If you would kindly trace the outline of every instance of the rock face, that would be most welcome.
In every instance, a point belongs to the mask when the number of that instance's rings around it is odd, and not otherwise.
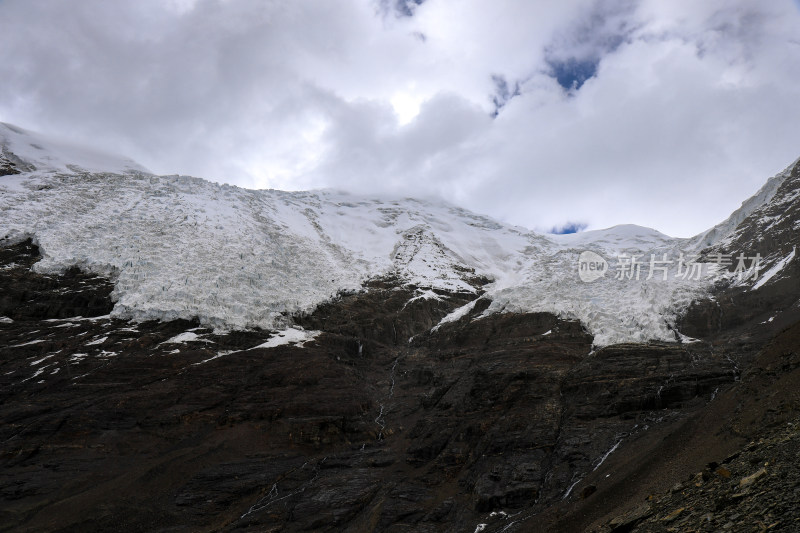
[[[10,150],[7,144],[0,137],[0,177],[8,175],[19,174],[23,172],[30,172],[35,170],[35,167],[31,164],[24,161],[17,156],[14,152]],[[0,123],[0,129],[8,128],[8,125]]]
[[[796,505],[800,498],[800,472],[796,459],[800,450],[800,407],[797,401],[797,391],[800,384],[800,355],[797,348],[800,343],[800,324],[779,334],[759,355],[743,376],[740,384],[719,399],[722,405],[733,406],[725,422],[716,424],[718,430],[736,436],[754,439],[710,461],[695,472],[676,482],[668,491],[648,496],[639,508],[641,512],[629,511],[598,527],[596,531],[666,532],[671,531],[796,531],[800,524],[800,508]]]
[[[14,164],[7,158],[2,154],[0,154],[0,176],[10,175],[19,173]]]
[[[38,249],[28,240],[14,246],[0,249],[0,260],[4,266],[2,274],[3,291],[0,295],[0,315],[16,321],[56,319],[79,316],[94,316],[108,314],[114,306],[109,297],[114,285],[105,279],[82,273],[79,269],[73,268],[58,276],[46,276],[35,274],[29,269],[38,259]]]
[[[375,280],[368,290],[339,296],[310,315],[295,317],[298,327],[323,331],[303,344],[260,348],[275,333],[266,331],[218,333],[187,321],[130,323],[109,318],[111,282],[72,270],[61,276],[45,276],[29,271],[38,253],[31,241],[2,249],[1,391],[2,522],[17,530],[105,530],[120,527],[135,531],[172,530],[377,531],[465,531],[486,523],[485,531],[528,531],[564,518],[555,511],[568,502],[593,502],[608,489],[602,481],[588,480],[629,446],[635,447],[650,433],[682,423],[704,410],[708,401],[738,382],[742,371],[724,348],[708,343],[615,345],[592,351],[592,340],[579,323],[544,313],[480,315],[488,302],[480,301],[460,319],[431,330],[445,315],[475,298],[474,294],[447,294],[408,302],[418,292],[391,279]]]

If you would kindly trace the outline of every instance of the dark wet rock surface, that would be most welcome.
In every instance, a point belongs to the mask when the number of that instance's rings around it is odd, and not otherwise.
[[[796,510],[800,501],[794,488],[798,482],[796,469],[797,425],[800,418],[800,321],[781,330],[754,355],[735,383],[719,390],[703,408],[662,424],[622,445],[597,471],[590,474],[575,490],[591,485],[596,488],[589,497],[546,510],[547,521],[553,523],[551,531],[762,531],[766,530],[798,531]],[[780,476],[754,491],[742,491],[741,480],[749,476],[755,487],[765,473]],[[746,502],[736,517],[739,502]]]

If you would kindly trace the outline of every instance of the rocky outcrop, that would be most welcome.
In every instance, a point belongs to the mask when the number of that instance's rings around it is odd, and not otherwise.
[[[0,176],[19,174],[23,172],[30,172],[35,170],[34,166],[24,161],[18,157],[1,142],[0,143]],[[1,124],[0,126],[7,126],[9,125]]]
[[[796,458],[800,452],[800,418],[772,431],[727,457],[708,463],[703,470],[675,484],[670,491],[649,497],[639,513],[627,514],[612,520],[598,531],[666,532],[689,531],[705,532],[726,531],[739,532],[762,531],[794,531],[800,524],[800,510],[797,505],[800,494],[800,487],[797,482],[800,476]]]
[[[0,152],[0,176],[19,174],[20,172],[16,169],[14,164],[2,154]]]
[[[39,257],[38,249],[29,239],[13,246],[0,248],[0,262],[3,266],[0,276],[3,290],[0,294],[0,315],[15,320],[41,320],[80,316],[88,317],[108,314],[113,307],[110,297],[114,285],[107,279],[83,273],[77,268],[69,269],[59,276],[40,275],[29,270]]]

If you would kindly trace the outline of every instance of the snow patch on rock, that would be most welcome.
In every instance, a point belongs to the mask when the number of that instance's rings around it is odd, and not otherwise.
[[[322,331],[312,330],[307,331],[298,327],[293,327],[282,331],[278,332],[269,338],[266,342],[251,349],[266,348],[272,348],[291,344],[301,348],[307,342],[314,340]]]
[[[774,277],[790,262],[795,258],[796,248],[792,248],[794,249],[785,257],[779,261],[763,274],[753,286],[751,290],[756,290],[768,282]]]

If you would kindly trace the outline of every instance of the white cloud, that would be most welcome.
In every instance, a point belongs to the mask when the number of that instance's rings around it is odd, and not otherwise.
[[[341,2],[226,0],[121,1],[91,0],[68,4],[52,0],[3,0],[0,7],[0,119],[129,155],[157,172],[191,174],[248,186],[287,188],[329,187],[424,196],[437,194],[475,210],[530,227],[547,228],[571,221],[598,227],[630,221],[682,236],[696,233],[722,219],[767,178],[800,154],[800,41],[794,36],[800,13],[792,2],[623,0],[617,3],[429,0],[414,9],[414,17],[396,17],[371,0]],[[573,59],[598,63],[596,74],[577,90],[567,94],[552,77],[554,62]],[[496,79],[508,84],[499,114],[493,119]]]

